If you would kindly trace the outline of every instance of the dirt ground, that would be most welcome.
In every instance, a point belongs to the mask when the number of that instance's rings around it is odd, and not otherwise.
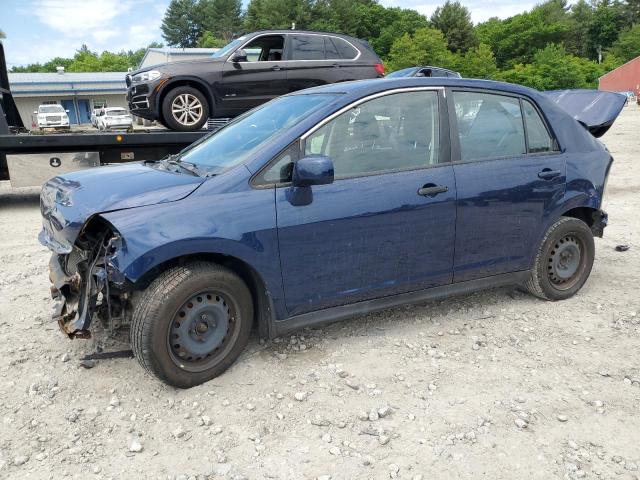
[[[616,157],[606,194],[610,223],[603,240],[596,239],[597,259],[590,279],[578,296],[560,303],[547,303],[512,289],[501,289],[377,313],[263,344],[253,337],[246,352],[225,375],[186,392],[168,388],[147,375],[134,359],[100,360],[91,370],[80,367],[80,357],[96,348],[95,341],[67,340],[50,320],[52,302],[48,295],[48,251],[37,242],[40,220],[36,190],[12,192],[6,183],[0,189],[0,339],[0,478],[159,479],[463,479],[525,479],[578,478],[631,480],[640,478],[640,173],[637,156],[640,150],[640,109],[630,106],[603,140]],[[118,337],[107,340],[105,331],[98,339],[109,349],[125,348]],[[618,244],[631,245],[626,253],[614,250]]]

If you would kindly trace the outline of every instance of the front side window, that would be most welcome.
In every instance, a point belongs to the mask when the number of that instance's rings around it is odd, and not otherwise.
[[[218,174],[249,159],[252,155],[282,132],[291,127],[323,106],[335,100],[339,94],[302,94],[280,97],[244,114],[203,140],[192,145],[179,156],[178,160],[192,163],[209,174]]]
[[[269,61],[278,61],[282,60],[284,47],[284,37],[280,35],[275,35],[273,36],[262,36],[252,41],[243,48],[248,62]]]
[[[543,121],[534,106],[527,100],[522,101],[524,115],[527,128],[527,132],[529,148],[529,153],[535,153],[550,152],[554,150],[554,143]]]
[[[434,91],[417,91],[392,94],[371,100],[353,107],[332,120],[305,139],[304,155],[325,155],[331,158],[334,164],[335,178],[343,178],[394,170],[427,167],[437,164],[439,160],[439,137],[438,94]]]
[[[467,161],[523,155],[526,151],[524,128],[519,99],[501,95],[472,92],[458,92],[453,92],[462,161]]]

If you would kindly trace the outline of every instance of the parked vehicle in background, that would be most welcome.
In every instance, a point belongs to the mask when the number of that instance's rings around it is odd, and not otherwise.
[[[92,109],[90,118],[90,122],[92,126],[97,128],[98,127],[97,123],[97,119],[99,114],[102,109],[103,108],[95,108],[97,109]]]
[[[101,110],[97,117],[97,125],[98,129],[103,131],[110,130],[125,130],[131,128],[133,124],[132,118],[124,108],[118,107],[109,107]]]
[[[341,34],[284,30],[255,32],[238,38],[216,52],[210,59],[168,63],[133,72],[127,76],[129,110],[134,114],[145,119],[157,120],[170,129],[185,131],[196,130],[202,127],[209,117],[234,117],[273,98],[298,90],[321,85],[347,81],[382,77],[384,73],[383,63],[367,42]]]
[[[38,110],[33,113],[37,116],[37,124],[40,129],[50,128],[59,129],[68,129],[70,125],[69,121],[68,112],[61,105],[55,104],[43,104],[38,107]]]
[[[438,67],[428,66],[422,67],[410,67],[392,72],[386,75],[385,78],[412,77],[438,77],[457,78],[461,78],[460,73],[450,70]]]
[[[411,78],[354,82],[315,88],[283,96],[239,118],[175,156],[159,161],[95,169],[56,176],[42,188],[43,229],[40,241],[53,251],[51,265],[52,292],[61,301],[56,319],[67,336],[87,338],[92,319],[129,324],[133,351],[144,368],[172,386],[191,387],[221,374],[241,354],[254,324],[264,337],[281,336],[293,330],[390,307],[494,286],[522,285],[540,299],[563,300],[577,294],[589,276],[594,259],[594,236],[602,236],[608,218],[601,205],[612,156],[593,136],[603,134],[623,108],[624,96],[605,92],[593,92],[606,108],[590,110],[595,98],[579,94],[586,103],[572,117],[545,94],[519,86],[479,80]]]

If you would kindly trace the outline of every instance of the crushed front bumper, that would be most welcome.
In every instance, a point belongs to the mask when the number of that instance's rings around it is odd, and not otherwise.
[[[53,253],[49,265],[50,269],[51,291],[52,298],[56,301],[53,317],[65,334],[71,338],[90,338],[89,326],[95,305],[95,295],[91,294],[95,287],[90,274],[87,282],[78,271],[69,277],[60,261],[64,256]]]

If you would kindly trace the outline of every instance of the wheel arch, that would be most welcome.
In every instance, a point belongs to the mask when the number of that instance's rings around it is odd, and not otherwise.
[[[582,221],[587,224],[595,236],[602,237],[604,228],[606,225],[606,215],[602,210],[588,206],[581,206],[572,208],[562,213],[562,216],[567,217],[575,218]]]
[[[209,105],[209,116],[211,117],[215,109],[216,102],[213,94],[210,88],[201,80],[195,77],[174,77],[164,84],[158,96],[156,108],[160,119],[164,123],[165,121],[162,110],[163,110],[162,105],[167,94],[176,87],[185,86],[194,88],[201,92],[205,97]]]
[[[261,338],[271,338],[275,336],[274,321],[274,309],[272,299],[264,279],[257,271],[246,262],[236,257],[224,254],[208,252],[186,254],[174,257],[156,265],[143,274],[133,285],[134,290],[143,290],[161,273],[172,267],[195,261],[206,261],[226,267],[238,275],[245,283],[251,292],[254,308],[254,322],[258,328],[258,332]]]

